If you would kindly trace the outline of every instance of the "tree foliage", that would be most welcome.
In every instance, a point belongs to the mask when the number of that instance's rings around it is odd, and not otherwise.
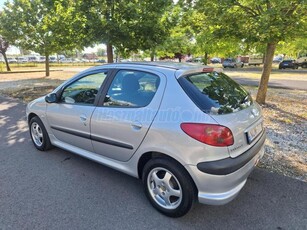
[[[163,16],[165,12],[172,4],[172,0],[158,0],[154,1],[145,0],[141,1],[137,0],[123,0],[119,1],[107,0],[94,0],[81,2],[80,10],[87,18],[86,29],[89,35],[87,39],[89,43],[105,43],[107,47],[108,62],[113,62],[112,47],[114,46],[116,50],[124,55],[127,53],[140,49],[144,50],[154,48],[163,41],[168,32],[167,26],[168,22],[164,20]]]
[[[83,32],[85,27],[85,17],[75,10],[78,5],[78,1],[70,0],[62,1],[64,0],[13,0],[6,3],[0,18],[3,34],[6,38],[14,44],[20,47],[37,52],[46,56],[46,76],[49,76],[49,55],[63,50],[67,50],[75,48],[81,48],[83,44],[84,38],[86,36]]]
[[[306,13],[307,9],[304,0],[261,0],[257,1],[251,0],[219,0],[215,1],[207,0],[197,0],[196,9],[206,15],[210,25],[215,27],[215,34],[220,37],[226,38],[237,38],[249,44],[266,44],[266,56],[258,92],[257,97],[257,101],[262,104],[265,103],[268,82],[271,70],[274,53],[277,44],[281,41],[285,41],[304,35],[306,36],[307,27],[306,26]]]

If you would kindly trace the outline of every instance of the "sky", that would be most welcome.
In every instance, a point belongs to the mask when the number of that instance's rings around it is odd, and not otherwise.
[[[7,0],[0,0],[0,9],[2,9],[5,1]]]

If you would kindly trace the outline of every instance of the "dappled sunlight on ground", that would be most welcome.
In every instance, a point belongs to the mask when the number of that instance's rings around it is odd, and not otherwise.
[[[25,107],[26,105],[15,99],[3,98],[0,97],[0,147],[8,147],[13,145],[17,143],[23,143],[27,141],[24,134],[28,132],[28,128],[26,120]]]

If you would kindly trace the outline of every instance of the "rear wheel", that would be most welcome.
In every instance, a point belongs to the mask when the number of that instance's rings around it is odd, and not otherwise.
[[[32,139],[34,145],[37,149],[41,151],[45,151],[51,149],[52,147],[48,134],[45,127],[40,119],[36,116],[31,119],[29,124],[30,130],[31,139]]]
[[[172,217],[179,217],[185,215],[191,208],[195,198],[195,188],[194,184],[192,180],[184,168],[178,163],[170,159],[162,158],[154,158],[147,163],[144,168],[142,180],[144,185],[145,193],[147,197],[151,203],[157,210],[165,215]]]

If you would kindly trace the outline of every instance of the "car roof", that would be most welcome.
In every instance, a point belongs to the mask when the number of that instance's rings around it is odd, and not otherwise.
[[[195,63],[191,63],[173,62],[121,62],[117,63],[111,63],[104,66],[120,66],[120,67],[129,65],[134,66],[146,66],[159,67],[172,69],[176,70],[183,69],[187,69],[196,68],[200,66],[200,64]]]
[[[184,74],[187,74],[195,72],[203,72],[204,70],[208,70],[208,72],[216,71],[219,72],[223,71],[219,68],[215,68],[197,63],[193,63],[165,62],[123,62],[119,63],[113,63],[102,65],[98,67],[93,67],[101,69],[102,67],[115,68],[124,68],[126,67],[131,68],[135,67],[148,68],[154,67],[156,69],[165,70],[165,69],[176,72],[176,77],[178,77]]]

